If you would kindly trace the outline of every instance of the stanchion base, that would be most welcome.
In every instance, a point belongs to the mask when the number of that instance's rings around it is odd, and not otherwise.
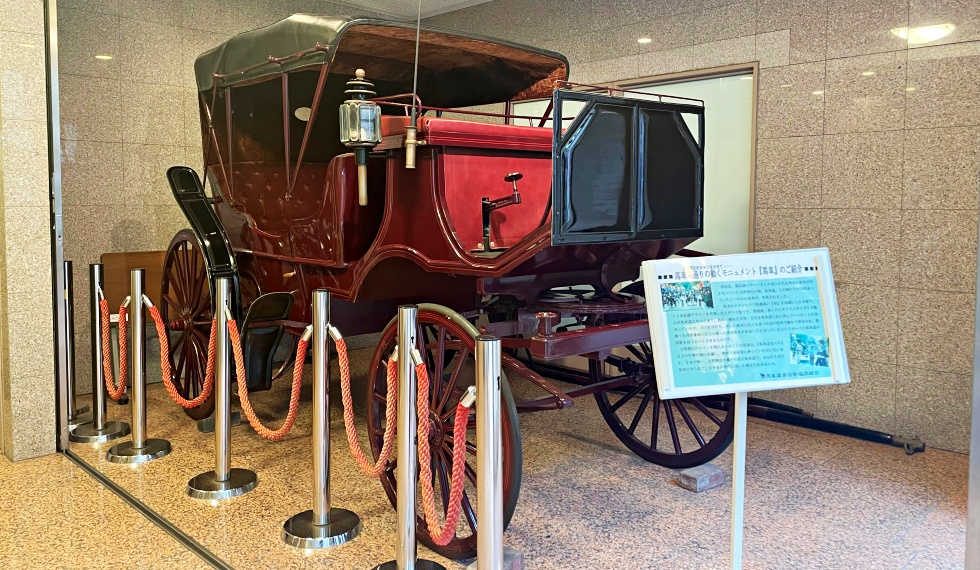
[[[231,468],[227,478],[222,481],[217,481],[215,471],[210,471],[196,476],[189,481],[186,490],[187,495],[195,499],[210,500],[222,500],[240,496],[256,488],[258,482],[256,473],[247,469]]]
[[[106,460],[112,463],[133,464],[148,462],[168,455],[171,451],[171,446],[169,441],[160,439],[147,439],[143,447],[139,448],[134,447],[132,441],[116,444],[107,451],[106,456]]]
[[[204,419],[197,421],[197,428],[200,433],[213,433],[215,430],[215,416],[213,413],[212,415]],[[230,425],[232,427],[240,425],[240,412],[236,411],[231,412]]]
[[[108,421],[101,430],[95,429],[92,423],[77,426],[68,435],[70,441],[80,443],[99,443],[119,438],[130,434],[130,427],[126,422]]]
[[[87,413],[77,413],[73,418],[69,418],[68,422],[68,426],[69,430],[73,430],[78,427],[84,425],[92,423],[92,418],[91,414],[86,412]]]
[[[417,559],[414,567],[417,570],[446,570],[445,567],[435,562],[423,559]],[[391,560],[375,567],[374,570],[400,570],[396,560]]]
[[[358,536],[362,529],[361,521],[356,513],[345,509],[333,508],[329,510],[329,518],[330,522],[326,525],[313,525],[313,512],[308,510],[293,516],[284,523],[281,533],[282,540],[290,546],[303,549],[321,549],[345,544]]]
[[[501,570],[523,570],[524,566],[524,557],[522,552],[505,546],[503,549],[503,565]],[[468,565],[466,570],[479,570],[478,560],[474,560],[470,565]]]

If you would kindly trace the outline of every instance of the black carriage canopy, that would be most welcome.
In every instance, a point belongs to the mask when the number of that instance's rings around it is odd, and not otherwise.
[[[365,68],[369,80],[379,79],[394,84],[404,93],[412,92],[416,34],[415,23],[356,17],[297,14],[271,25],[239,34],[196,58],[195,69],[199,91],[210,91],[213,87],[257,82],[290,71],[314,68],[329,62],[329,73],[353,76],[356,69]],[[422,26],[419,38],[419,67],[418,94],[424,104],[439,107],[462,107],[516,100],[550,97],[558,81],[567,79],[569,66],[566,58],[558,53],[504,41]],[[312,50],[318,45],[330,48],[324,51]],[[287,59],[273,63],[269,57]],[[287,58],[307,51],[302,57]]]

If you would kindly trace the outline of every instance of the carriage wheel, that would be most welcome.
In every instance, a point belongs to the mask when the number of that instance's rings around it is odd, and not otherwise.
[[[160,311],[168,331],[170,346],[170,363],[173,381],[182,397],[190,399],[197,397],[203,391],[207,359],[207,349],[213,312],[210,283],[202,250],[194,232],[185,229],[177,233],[169,245],[165,259],[162,278]],[[198,407],[183,410],[193,419],[202,419],[212,415],[215,405],[213,391],[211,396]]]
[[[432,384],[430,402],[430,444],[437,505],[445,516],[449,492],[449,480],[453,451],[452,427],[456,405],[466,388],[475,382],[475,330],[459,322],[466,322],[457,314],[454,319],[430,309],[420,308],[418,315],[419,331],[416,336],[425,341],[425,350],[421,351],[428,368]],[[431,540],[419,507],[416,523],[417,537],[430,549],[450,559],[474,558],[477,549],[476,458],[475,414],[471,413],[467,430],[466,480],[463,501],[463,514],[452,541],[446,546],[437,546]],[[501,385],[502,391],[503,495],[504,529],[509,523],[517,503],[522,473],[522,448],[516,409],[506,378],[502,376]],[[369,382],[368,429],[375,460],[382,446],[385,429],[384,416],[387,391],[385,363],[396,345],[397,321],[393,320],[384,330],[373,356]],[[395,455],[380,480],[392,505],[396,504]]]
[[[728,447],[733,438],[734,414],[729,411],[713,409],[697,398],[661,400],[657,388],[652,356],[649,342],[625,347],[631,357],[610,356],[605,362],[589,360],[590,379],[595,383],[625,376],[631,380],[624,388],[595,393],[599,409],[607,423],[621,442],[643,459],[668,468],[682,469],[699,465],[712,460]],[[733,400],[734,395],[721,397]],[[727,410],[733,409],[730,400]]]

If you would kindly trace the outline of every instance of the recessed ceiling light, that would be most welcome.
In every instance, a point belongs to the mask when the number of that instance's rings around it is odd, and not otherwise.
[[[948,35],[955,29],[955,24],[945,24],[915,27],[910,28],[904,27],[892,29],[890,33],[906,41],[911,45],[927,43],[938,40]]]
[[[794,84],[789,83],[787,84],[783,84],[779,87],[785,88],[788,88],[793,86]]]
[[[812,92],[813,95],[823,95],[825,91],[821,90],[817,90]]]
[[[28,49],[32,49],[36,47],[34,44],[24,43],[19,43],[21,44],[16,44],[20,47],[22,47]]]
[[[904,90],[911,92],[916,90],[916,88],[912,86],[908,87]]]
[[[874,71],[865,71],[861,73],[864,76],[873,76],[877,73]]]
[[[640,37],[642,38],[638,38],[637,42],[640,44],[648,44],[652,42],[652,39],[648,37]]]
[[[103,60],[109,60],[114,59],[112,55],[103,54],[95,55],[96,59]]]

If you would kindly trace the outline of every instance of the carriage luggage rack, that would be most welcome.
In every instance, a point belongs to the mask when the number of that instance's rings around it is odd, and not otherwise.
[[[703,108],[705,105],[704,101],[699,99],[666,94],[660,94],[619,88],[614,86],[604,85],[598,85],[572,82],[565,80],[556,80],[557,89],[563,89],[563,86],[569,86],[583,88],[588,91],[605,91],[607,95],[614,96],[618,93],[623,94],[631,94],[640,95],[644,97],[657,97],[657,101],[664,102],[664,98],[688,102],[699,103]],[[572,89],[579,91],[584,89]]]
[[[427,111],[435,111],[437,117],[442,117],[442,113],[449,113],[461,115],[501,118],[506,120],[519,119],[533,121],[542,121],[539,127],[550,118],[546,116],[522,115],[511,113],[499,113],[487,111],[476,111],[467,109],[430,106],[423,105],[419,97],[415,96],[416,102],[420,115]],[[394,95],[370,99],[382,106],[392,106],[399,107],[404,109],[405,116],[409,116],[412,105],[407,103],[399,103],[394,101],[394,99],[412,97],[410,93]],[[572,121],[574,117],[563,118],[563,121]],[[546,113],[550,113],[550,109]]]

